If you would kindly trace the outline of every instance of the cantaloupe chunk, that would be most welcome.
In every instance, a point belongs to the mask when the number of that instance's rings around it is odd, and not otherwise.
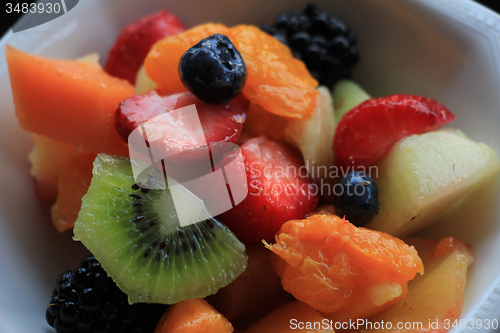
[[[77,153],[65,164],[61,167],[58,177],[58,194],[56,203],[52,206],[52,220],[57,229],[61,232],[73,228],[82,204],[82,199],[88,190],[91,182],[93,164],[96,154],[89,152]]]
[[[114,78],[95,65],[78,61],[52,59],[31,55],[20,51],[10,46],[6,46],[6,52],[17,118],[21,127],[26,130],[43,135],[92,152],[126,156],[128,152],[127,146],[114,127],[115,111],[121,101],[130,97],[134,94],[134,87],[126,81]]]
[[[214,309],[203,299],[193,299],[180,302],[169,307],[158,323],[154,333],[197,333],[201,332],[206,333],[229,333],[233,332],[233,328],[230,322]]]

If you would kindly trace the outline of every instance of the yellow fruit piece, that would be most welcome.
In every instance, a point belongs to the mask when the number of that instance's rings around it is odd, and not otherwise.
[[[447,332],[455,320],[459,318],[463,302],[463,292],[466,282],[467,267],[474,261],[474,252],[470,246],[456,239],[449,237],[438,242],[415,239],[407,239],[408,243],[413,244],[422,258],[425,268],[425,274],[417,277],[409,283],[409,290],[407,295],[403,300],[393,307],[379,315],[368,320],[373,323],[383,321],[392,325],[393,329],[375,329],[373,327],[361,332],[370,333],[394,332],[398,323],[413,325],[397,330],[398,333],[418,333],[431,332],[436,333]]]
[[[31,173],[35,179],[35,186],[37,195],[41,200],[48,201],[52,201],[57,198],[58,176],[60,170],[78,150],[75,147],[59,141],[54,140],[44,136],[38,135],[33,135],[34,142],[34,146],[28,157],[31,163]]]
[[[305,164],[312,179],[319,184],[330,183],[332,179],[329,175],[330,168],[334,163],[334,159],[332,145],[336,124],[332,98],[329,89],[325,86],[321,86],[317,89],[319,93],[317,99],[316,107],[311,116],[305,119],[293,119],[287,125],[284,136],[285,141],[297,148],[301,151]]]
[[[157,89],[157,87],[156,83],[149,78],[146,73],[144,65],[142,66],[141,66],[137,74],[135,88],[135,92],[137,95],[146,93],[152,90]]]
[[[76,59],[76,61],[83,63],[88,63],[86,64],[92,65],[98,69],[101,69],[102,71],[102,67],[99,62],[100,56],[98,53],[92,53],[87,55],[86,55]]]

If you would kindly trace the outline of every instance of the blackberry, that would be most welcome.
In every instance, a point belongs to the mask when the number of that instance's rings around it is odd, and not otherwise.
[[[93,333],[97,332],[106,333],[153,333],[157,323],[166,309],[167,305],[138,303],[129,305],[127,295],[121,291],[103,269],[100,264],[92,255],[83,260],[78,268],[73,271],[65,271],[56,279],[56,286],[45,314],[47,322],[50,326],[54,327],[57,333]]]
[[[203,101],[209,103],[223,103],[228,102],[241,92],[244,86],[247,75],[246,67],[239,52],[226,35],[218,34],[214,34],[202,40],[185,52],[181,58],[179,65],[179,72],[181,80],[184,86],[198,98]]]
[[[359,60],[359,53],[356,46],[357,42],[356,36],[344,23],[334,16],[321,11],[312,3],[308,3],[307,7],[303,10],[297,9],[291,12],[281,14],[275,17],[272,24],[262,24],[261,29],[289,46],[294,56],[305,63],[312,76],[318,80],[321,85],[329,86],[330,90],[338,80],[350,77],[353,69]]]
[[[341,217],[345,216],[348,221],[359,227],[369,223],[375,216],[378,212],[380,203],[378,199],[379,190],[377,185],[373,179],[362,171],[355,170],[348,172],[345,176],[341,178],[338,184],[341,188],[335,190],[334,204],[337,215]]]

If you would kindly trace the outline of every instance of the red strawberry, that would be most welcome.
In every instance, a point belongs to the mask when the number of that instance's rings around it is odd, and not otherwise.
[[[125,28],[120,35],[111,50],[105,68],[108,73],[114,76],[127,80],[132,84],[135,84],[136,76],[137,73],[152,46],[158,41],[169,36],[179,34],[185,30],[184,24],[174,15],[165,10],[162,10],[153,15],[145,17],[133,23]]]
[[[261,242],[262,240],[273,241],[276,233],[280,228],[282,224],[290,220],[304,218],[306,214],[312,211],[316,208],[319,199],[318,190],[308,177],[303,161],[298,154],[283,144],[262,136],[249,140],[241,146],[241,150],[247,175],[248,189],[248,195],[240,204],[219,216],[220,220],[228,226],[242,242],[248,244]]]
[[[350,167],[367,167],[373,165],[385,156],[392,146],[403,137],[435,130],[455,119],[455,115],[438,102],[424,97],[409,95],[394,95],[385,97],[367,100],[344,115],[337,127],[333,143],[333,148],[337,166],[345,168]]]
[[[194,133],[196,122],[191,122],[185,117],[181,119],[172,117],[171,121],[163,122],[151,132],[150,127],[146,128],[147,140],[150,146],[163,151],[168,151],[171,157],[168,162],[177,161],[172,165],[184,165],[196,163],[197,158],[209,163],[207,152],[207,144],[219,142],[236,142],[240,135],[245,119],[245,113],[249,106],[248,100],[242,95],[225,104],[208,104],[198,99],[188,92],[165,96],[159,96],[154,90],[146,94],[134,96],[120,103],[115,113],[115,126],[124,140],[128,142],[130,133],[141,125],[161,115],[175,114],[170,111],[194,104],[196,108],[203,132],[201,138]]]

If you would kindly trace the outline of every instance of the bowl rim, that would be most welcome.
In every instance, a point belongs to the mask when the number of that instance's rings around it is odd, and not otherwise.
[[[416,3],[420,3],[442,13],[449,13],[461,19],[463,23],[478,26],[489,32],[496,40],[489,41],[494,43],[495,51],[500,55],[500,14],[481,4],[472,0],[407,0]],[[467,322],[471,320],[483,320],[487,318],[495,319],[500,318],[500,275],[498,275],[495,280],[468,313],[462,313],[461,319]],[[11,28],[10,28],[0,37],[0,70],[6,65],[4,53],[5,47],[15,34]],[[14,26],[21,24],[30,18],[28,15],[23,15],[15,24]],[[448,331],[451,333],[461,333],[469,330],[458,327]],[[500,68],[500,56],[498,58],[498,65]],[[63,6],[65,13],[67,13],[65,5]],[[490,332],[496,332],[493,328]],[[18,32],[17,34],[21,34],[24,32]]]

